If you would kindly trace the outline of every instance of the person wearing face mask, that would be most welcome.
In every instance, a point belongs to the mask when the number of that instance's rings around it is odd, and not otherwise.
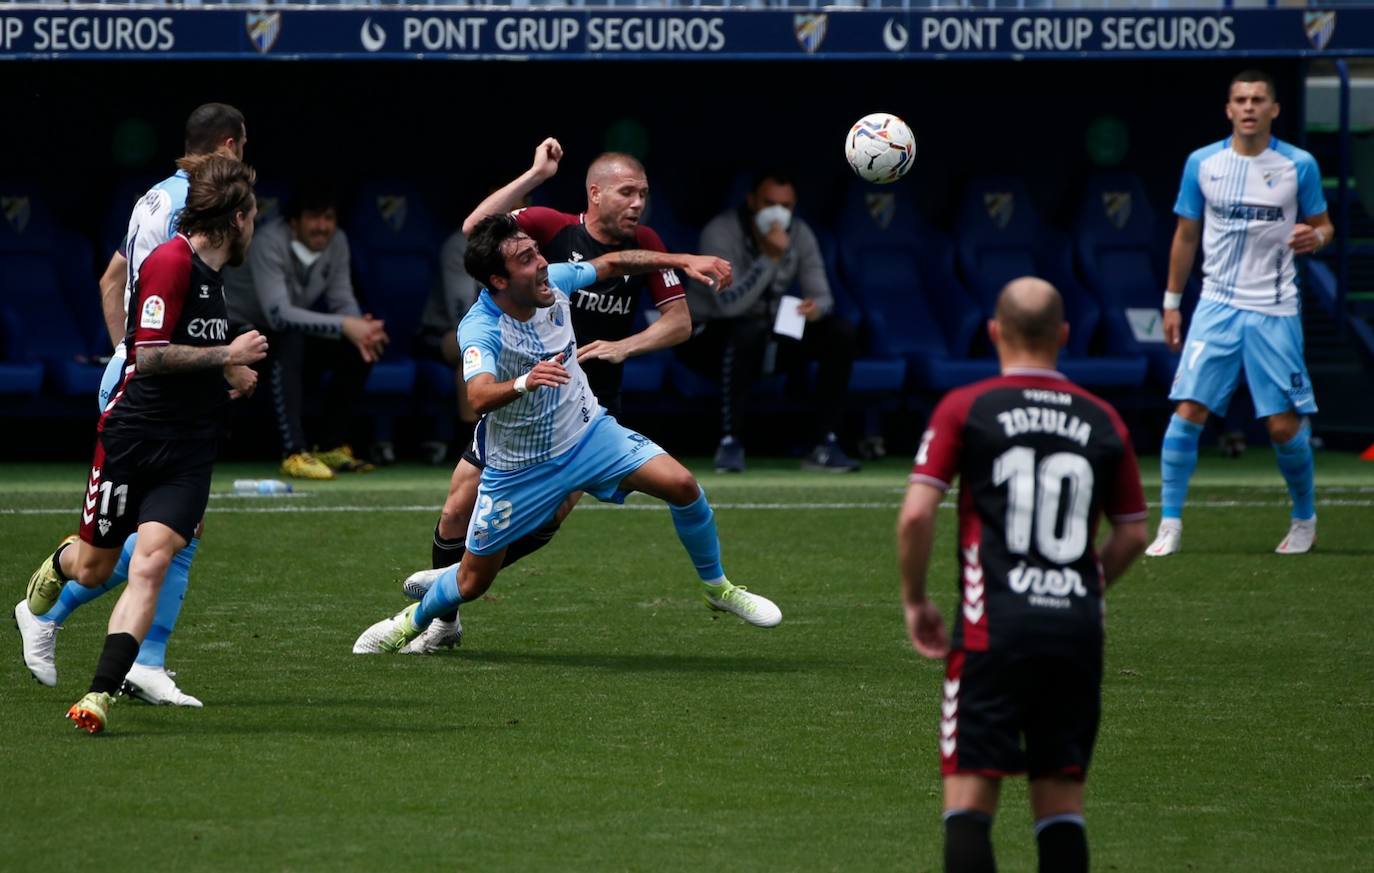
[[[810,227],[795,215],[797,196],[792,180],[784,173],[770,170],[756,177],[743,206],[720,214],[703,228],[699,250],[731,262],[735,278],[732,286],[718,293],[712,288],[689,282],[687,296],[695,329],[693,339],[679,348],[679,357],[697,372],[719,382],[721,393],[721,438],[715,457],[715,468],[722,472],[742,472],[745,467],[740,414],[756,381],[764,374],[798,370],[813,360],[819,364],[814,400],[815,445],[801,463],[804,469],[832,472],[853,472],[860,467],[840,448],[836,435],[842,424],[856,345],[854,326],[833,314],[834,303],[817,239]],[[796,311],[806,320],[800,340],[774,331],[775,319],[785,294],[802,298]]]
[[[234,329],[258,329],[268,336],[271,351],[261,368],[270,393],[270,405],[282,447],[281,473],[295,478],[332,479],[336,472],[365,472],[373,467],[357,459],[345,440],[352,413],[369,374],[388,342],[384,322],[362,312],[351,283],[349,243],[337,220],[337,205],[333,191],[324,183],[308,182],[291,202],[286,217],[265,225],[259,232],[246,269],[231,272],[226,278],[226,296]],[[324,417],[316,444],[326,448],[312,451],[302,421],[304,386],[326,369],[332,372],[323,407]]]

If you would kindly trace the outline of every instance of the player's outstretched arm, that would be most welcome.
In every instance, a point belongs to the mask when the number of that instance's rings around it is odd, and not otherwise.
[[[917,652],[928,658],[943,658],[949,653],[949,643],[943,619],[938,609],[926,595],[926,576],[934,538],[936,515],[942,492],[935,487],[916,481],[910,485],[899,516],[897,527],[897,544],[908,633]]]
[[[462,228],[464,236],[469,236],[479,221],[488,216],[511,211],[524,201],[527,196],[541,184],[554,176],[563,157],[563,148],[556,139],[550,137],[542,141],[536,148],[533,161],[530,168],[506,185],[494,192],[481,202],[464,221]]]
[[[650,272],[663,269],[680,269],[691,279],[709,286],[718,291],[728,286],[733,278],[729,261],[713,256],[671,253],[642,249],[633,249],[606,253],[589,262],[597,271],[597,281]]]
[[[561,352],[552,359],[541,361],[526,373],[514,379],[499,383],[490,372],[478,373],[466,382],[468,398],[475,413],[482,415],[513,402],[523,395],[542,387],[556,387],[570,382],[570,376],[563,364],[563,356]]]
[[[1171,245],[1168,276],[1163,314],[1163,325],[1166,343],[1171,351],[1178,352],[1182,347],[1182,319],[1178,306],[1193,266],[1201,235],[1202,221],[1180,216]]]
[[[113,346],[117,346],[124,336],[126,329],[126,315],[124,307],[124,294],[128,263],[124,255],[115,252],[99,282],[103,315]]]
[[[577,349],[577,361],[602,360],[617,364],[628,358],[677,345],[687,340],[692,334],[692,321],[689,307],[685,298],[679,298],[666,303],[660,310],[660,317],[642,331],[618,341],[595,340]]]

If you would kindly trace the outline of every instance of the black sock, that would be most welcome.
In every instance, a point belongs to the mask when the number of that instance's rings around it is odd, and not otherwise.
[[[89,691],[116,694],[120,689],[129,670],[133,664],[140,648],[140,643],[133,635],[126,633],[114,633],[107,636]]]
[[[990,838],[991,818],[983,813],[973,810],[959,810],[947,814],[945,818],[945,873],[995,873],[996,867]]]
[[[1037,835],[1040,873],[1087,873],[1089,866],[1088,844],[1082,819],[1079,815],[1048,818],[1047,824],[1037,823]]]
[[[460,562],[465,551],[465,538],[447,539],[440,535],[437,523],[432,542],[432,569],[443,569]],[[438,620],[452,622],[457,620],[458,612],[455,610],[449,613],[439,616]]]
[[[537,551],[549,543],[559,530],[560,522],[552,521],[544,526],[514,542],[507,550],[503,559],[502,568],[508,567],[517,561]]]
[[[62,568],[60,562],[61,554],[72,544],[68,543],[61,546],[55,550],[51,557],[51,563],[53,568],[59,577],[65,580],[67,577]]]

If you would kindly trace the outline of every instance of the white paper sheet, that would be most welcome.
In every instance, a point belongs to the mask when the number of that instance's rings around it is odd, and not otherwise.
[[[775,333],[800,340],[804,332],[806,321],[805,317],[798,309],[802,302],[802,298],[786,295],[780,299],[773,329]]]

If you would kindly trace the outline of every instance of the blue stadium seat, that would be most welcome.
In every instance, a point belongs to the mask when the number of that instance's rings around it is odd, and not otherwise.
[[[361,189],[347,226],[359,285],[359,297],[365,310],[384,320],[392,341],[382,361],[375,365],[367,385],[367,392],[393,395],[413,392],[419,369],[407,353],[410,338],[416,335],[425,304],[438,279],[437,254],[443,241],[420,192],[411,185],[393,182],[373,182]],[[451,382],[447,374],[441,378],[430,368],[426,368],[427,378]],[[429,389],[444,390],[444,386],[430,383]]]
[[[81,256],[62,249],[62,235],[39,189],[30,183],[0,181],[0,272],[0,300],[14,326],[6,344],[6,355],[11,363],[42,364],[51,388],[63,396],[96,396],[103,368],[91,362],[89,343],[67,305],[62,282],[64,260]]]
[[[1009,177],[988,177],[972,180],[965,189],[958,215],[958,257],[960,269],[972,294],[985,316],[991,317],[1001,287],[1016,277],[1032,275],[1047,279],[1061,291],[1070,328],[1070,344],[1060,353],[1059,369],[1076,382],[1095,387],[1134,386],[1144,383],[1148,363],[1136,347],[1118,348],[1119,334],[1102,328],[1102,308],[1082,289],[1073,273],[1068,241],[1042,225],[1021,180]]]
[[[850,391],[857,394],[900,394],[906,382],[907,363],[901,356],[876,354],[861,348],[854,362],[849,385]],[[815,232],[819,242],[826,267],[827,276],[835,302],[834,313],[859,328],[861,338],[872,333],[871,321],[847,288],[840,273],[838,243],[829,230],[808,221]],[[813,364],[810,371],[813,378],[817,367]]]
[[[1131,173],[1098,173],[1088,180],[1080,202],[1076,226],[1076,245],[1079,268],[1088,286],[1104,306],[1122,313],[1125,318],[1139,321],[1140,336],[1148,336],[1146,329],[1159,314],[1167,267],[1167,256],[1160,255],[1158,225],[1141,181]],[[1171,384],[1179,356],[1170,352],[1161,340],[1138,340],[1136,331],[1130,331],[1122,341],[1124,347],[1133,348],[1148,358],[1151,381],[1164,385]]]
[[[896,189],[884,189],[853,182],[838,224],[837,239],[839,273],[868,318],[871,354],[880,358],[904,359],[913,388],[940,392],[997,374],[997,362],[968,356],[982,319],[954,276],[952,246],[944,236],[924,223],[913,204],[898,196]]]

